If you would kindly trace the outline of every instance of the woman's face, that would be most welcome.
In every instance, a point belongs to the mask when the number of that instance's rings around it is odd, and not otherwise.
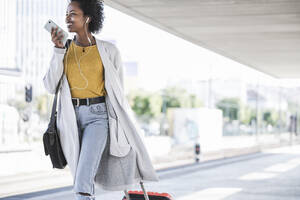
[[[72,2],[68,5],[66,13],[66,17],[65,21],[69,32],[80,32],[84,30],[85,23],[87,19],[87,17],[85,17],[82,10],[80,9],[79,4],[78,2]],[[88,24],[88,22],[86,25],[86,29]]]

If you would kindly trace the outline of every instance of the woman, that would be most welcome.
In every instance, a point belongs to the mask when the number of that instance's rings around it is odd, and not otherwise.
[[[132,111],[124,94],[122,61],[119,51],[116,46],[108,42],[95,38],[91,33],[98,33],[102,27],[103,19],[103,2],[98,0],[72,0],[67,7],[66,20],[68,31],[76,33],[67,51],[61,40],[63,35],[55,29],[51,33],[54,50],[49,69],[43,79],[46,90],[53,94],[62,76],[59,90],[60,94],[57,115],[57,125],[64,154],[73,177],[73,189],[76,199],[80,200],[87,199],[94,199],[95,189],[95,184],[107,190],[123,190],[131,188],[140,181],[159,181],[147,152],[139,134],[139,128],[133,116]]]

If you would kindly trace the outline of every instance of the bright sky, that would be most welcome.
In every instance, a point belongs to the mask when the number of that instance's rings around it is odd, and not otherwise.
[[[279,83],[271,77],[255,70],[242,65],[238,63],[208,50],[202,48],[157,28],[140,21],[132,17],[106,6],[105,9],[105,22],[102,31],[97,37],[107,40],[117,40],[117,45],[120,50],[123,61],[136,61],[139,66],[139,72],[138,76],[141,87],[151,90],[156,90],[164,87],[169,80],[173,82],[177,80],[184,79],[202,80],[211,78],[224,79],[242,79],[247,82],[256,83],[259,77],[261,83],[273,85]],[[288,81],[281,81],[291,86],[300,85],[299,79],[292,82]]]

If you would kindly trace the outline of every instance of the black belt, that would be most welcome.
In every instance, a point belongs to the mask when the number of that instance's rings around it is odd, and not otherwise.
[[[78,98],[72,98],[72,101],[73,105],[77,106],[84,105],[89,105],[98,103],[105,102],[105,96],[98,96],[100,97],[90,98],[86,98],[82,99]]]

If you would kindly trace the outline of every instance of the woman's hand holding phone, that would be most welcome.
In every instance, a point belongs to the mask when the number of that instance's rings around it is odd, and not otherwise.
[[[50,19],[49,19],[44,26],[45,29],[51,34],[52,40],[52,41],[55,45],[55,47],[60,48],[64,48],[64,46],[67,40],[68,34],[67,32],[66,32]]]
[[[58,31],[58,27],[54,28],[52,28],[51,31],[52,42],[55,44],[55,47],[60,48],[64,48],[64,45],[62,41],[63,36],[62,31],[56,32]]]

